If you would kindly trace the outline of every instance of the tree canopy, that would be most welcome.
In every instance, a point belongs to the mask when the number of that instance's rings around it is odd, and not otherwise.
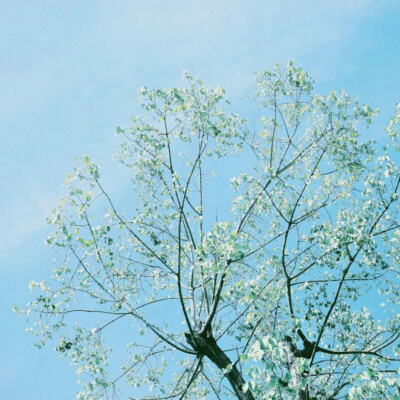
[[[361,139],[377,112],[342,91],[323,96],[313,93],[313,80],[292,62],[255,75],[253,101],[258,122],[251,124],[233,112],[222,88],[211,89],[186,73],[184,88],[139,90],[144,117],[134,117],[130,127],[116,129],[124,139],[116,157],[130,172],[132,193],[119,207],[102,182],[98,166],[86,155],[66,181],[67,190],[48,222],[54,226],[53,234],[45,240],[60,253],[51,281],[31,283],[36,298],[20,313],[27,314],[35,321],[30,329],[39,339],[39,347],[52,338],[58,353],[70,357],[81,382],[78,399],[315,399],[354,399],[400,398],[400,294],[399,277],[400,247],[399,198],[400,104],[386,128],[387,142]],[[231,192],[223,179],[232,170],[241,172],[230,180]]]

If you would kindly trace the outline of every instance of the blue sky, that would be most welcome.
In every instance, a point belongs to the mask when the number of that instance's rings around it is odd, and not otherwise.
[[[0,321],[0,386],[1,400],[74,399],[76,378],[65,360],[58,359],[50,347],[40,351],[32,346],[34,340],[25,332],[26,324],[10,312],[14,303],[24,304],[29,300],[28,283],[32,280],[42,280],[50,275],[54,254],[44,246],[43,239],[47,232],[43,222],[62,194],[61,182],[74,165],[73,158],[86,153],[101,165],[108,189],[118,196],[126,184],[124,173],[113,169],[112,152],[118,141],[114,134],[116,126],[129,124],[130,117],[138,112],[134,102],[137,88],[143,85],[168,87],[181,84],[182,70],[188,70],[209,84],[224,86],[238,111],[247,113],[249,105],[242,100],[248,94],[253,72],[272,67],[276,61],[286,62],[293,58],[314,77],[319,93],[344,88],[351,94],[358,93],[361,100],[381,109],[381,116],[375,129],[368,134],[379,140],[383,137],[380,129],[391,114],[400,98],[400,3],[392,1],[279,1],[275,0],[213,1],[44,1],[38,2],[0,0]]]

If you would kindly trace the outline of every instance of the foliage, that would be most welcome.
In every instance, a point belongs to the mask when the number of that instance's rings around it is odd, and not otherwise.
[[[400,398],[400,371],[396,363],[400,358],[400,298],[399,275],[400,248],[399,199],[400,169],[393,159],[400,149],[400,106],[386,129],[389,143],[379,152],[374,141],[361,142],[360,131],[371,124],[375,111],[343,92],[322,96],[313,94],[313,80],[292,62],[284,69],[278,64],[273,71],[256,74],[254,96],[262,116],[259,123],[250,129],[245,120],[230,112],[223,88],[209,89],[202,82],[186,74],[186,88],[140,90],[140,100],[146,116],[133,118],[131,127],[116,130],[125,139],[118,152],[118,160],[131,171],[134,198],[118,208],[100,182],[99,168],[86,156],[66,181],[67,192],[49,221],[55,228],[47,243],[62,252],[51,282],[31,283],[38,297],[21,313],[35,313],[32,332],[39,336],[39,347],[49,339],[59,339],[56,351],[71,358],[82,383],[79,399],[123,398],[170,399],[238,398],[243,399],[351,399]],[[226,171],[226,166],[240,163],[242,173],[230,181],[234,194],[231,206],[221,180],[212,170]],[[126,353],[126,360],[119,371],[110,361],[110,346]],[[214,204],[226,206],[227,220],[216,221]]]

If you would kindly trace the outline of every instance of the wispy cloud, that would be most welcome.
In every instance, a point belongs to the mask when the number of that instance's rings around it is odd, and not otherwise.
[[[2,224],[2,228],[0,231],[0,255],[13,248],[19,245],[31,234],[45,229],[45,225],[46,217],[49,216],[56,203],[55,199],[44,195],[34,188],[30,188],[22,199],[21,198],[13,204],[4,204],[0,217]]]
[[[139,54],[136,62],[132,65],[131,76],[139,77],[143,80],[161,82],[170,81],[183,69],[189,69],[212,84],[219,83],[231,88],[238,93],[247,86],[252,72],[268,67],[278,60],[285,62],[292,58],[306,61],[312,59],[312,71],[317,79],[332,80],[339,64],[346,69],[346,64],[340,56],[343,49],[352,45],[359,23],[377,14],[385,8],[384,4],[377,4],[371,0],[351,1],[339,0],[335,2],[319,1],[300,2],[292,0],[278,1],[234,1],[222,0],[217,2],[210,0],[192,2],[182,1],[166,2],[159,0],[151,3],[151,7],[141,2],[122,2],[118,14],[113,7],[105,5],[101,12],[110,12],[106,25],[101,28],[120,52],[127,54]],[[116,63],[110,69],[126,73],[123,65]],[[106,55],[112,49],[105,49]]]

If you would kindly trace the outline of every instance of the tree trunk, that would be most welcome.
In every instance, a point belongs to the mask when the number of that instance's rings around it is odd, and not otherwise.
[[[229,358],[218,345],[212,335],[205,333],[201,335],[195,333],[191,335],[187,333],[185,335],[188,342],[191,346],[198,354],[206,356],[222,371],[230,383],[234,392],[239,400],[255,400],[250,390],[243,394],[243,386],[245,382],[241,374],[237,369],[236,365],[232,365],[232,362]]]
[[[309,398],[308,392],[307,388],[303,389],[298,389],[299,385],[301,381],[301,374],[298,373],[296,367],[296,355],[299,353],[295,345],[292,341],[292,338],[288,336],[285,336],[284,340],[287,351],[287,361],[288,367],[291,377],[291,381],[289,385],[292,389],[296,390],[296,395],[295,400],[308,400]]]

